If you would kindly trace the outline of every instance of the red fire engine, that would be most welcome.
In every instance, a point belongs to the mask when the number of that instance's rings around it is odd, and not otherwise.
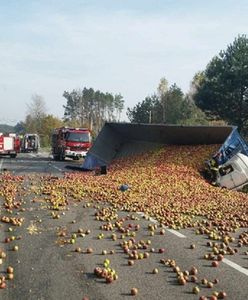
[[[8,155],[12,158],[15,158],[20,151],[20,141],[19,137],[16,136],[16,134],[11,134],[5,135],[2,133],[0,133],[0,155]]]
[[[92,144],[91,133],[89,129],[85,128],[73,128],[64,127],[60,128],[54,129],[52,136],[52,152],[54,160],[63,160],[67,157],[77,160],[82,157],[85,157],[88,151]]]

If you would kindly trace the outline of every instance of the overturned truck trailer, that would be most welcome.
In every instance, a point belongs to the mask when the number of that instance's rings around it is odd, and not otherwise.
[[[236,127],[230,126],[180,126],[174,125],[152,124],[113,123],[105,123],[95,142],[88,153],[82,167],[88,170],[93,170],[100,167],[109,165],[113,159],[129,156],[156,149],[165,145],[201,145],[218,144],[222,145],[219,150],[219,164],[223,164],[238,152],[248,155],[248,147],[246,143],[239,134]]]

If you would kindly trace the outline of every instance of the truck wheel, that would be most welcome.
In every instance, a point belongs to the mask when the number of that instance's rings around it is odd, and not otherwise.
[[[59,157],[60,162],[61,161],[64,161],[65,159],[65,157],[62,152]]]
[[[57,155],[53,155],[53,159],[56,161],[60,160],[59,159],[59,156]]]
[[[10,154],[11,159],[12,158],[16,158],[17,154]]]

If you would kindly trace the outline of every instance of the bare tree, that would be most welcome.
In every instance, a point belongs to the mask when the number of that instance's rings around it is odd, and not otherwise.
[[[31,103],[27,104],[27,115],[29,115],[33,118],[36,119],[40,119],[46,115],[47,113],[46,103],[45,102],[43,97],[37,94],[33,94],[31,98]]]
[[[164,124],[167,120],[166,119],[167,101],[168,83],[168,82],[165,77],[164,77],[160,79],[160,81],[159,85],[157,89],[159,98],[163,109],[163,122]]]
[[[27,104],[26,126],[26,128],[33,131],[37,133],[41,133],[42,131],[42,121],[45,117],[47,114],[46,104],[42,96],[35,94],[31,96],[31,103]]]

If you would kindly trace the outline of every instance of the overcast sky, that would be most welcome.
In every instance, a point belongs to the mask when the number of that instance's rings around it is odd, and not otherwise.
[[[247,34],[248,26],[248,0],[240,0],[98,0],[0,0],[0,122],[12,125],[25,118],[27,107],[33,93],[44,97],[49,113],[63,118],[65,100],[62,95],[65,90],[70,91],[77,88],[90,87],[106,92],[121,93],[125,101],[125,107],[132,107],[156,91],[161,77],[166,77],[170,84],[176,83],[184,92],[188,91],[192,78],[197,71],[204,69],[213,56],[218,54],[220,50],[224,49],[240,34]],[[127,120],[124,114],[123,120]]]

